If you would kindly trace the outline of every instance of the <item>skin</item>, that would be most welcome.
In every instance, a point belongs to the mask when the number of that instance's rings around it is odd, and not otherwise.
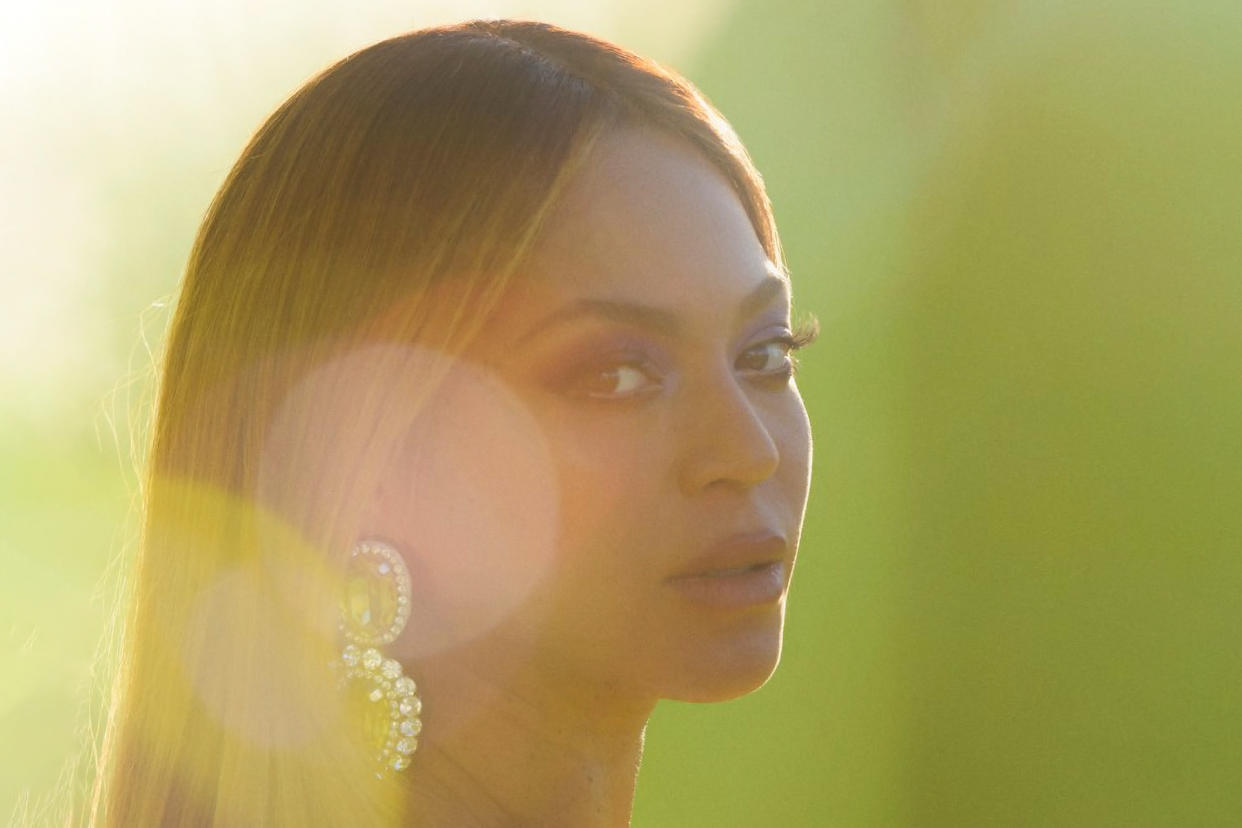
[[[394,540],[408,558],[415,585],[412,622],[391,650],[419,681],[427,717],[421,745],[405,775],[416,825],[628,825],[646,721],[659,698],[716,702],[762,686],[779,661],[786,598],[728,609],[694,602],[667,581],[715,544],[739,533],[767,530],[787,539],[783,575],[791,574],[808,492],[811,446],[807,414],[789,370],[790,309],[787,281],[767,259],[739,200],[721,174],[684,143],[653,131],[631,127],[607,136],[569,190],[502,308],[451,376],[393,463],[367,520],[372,533]],[[659,311],[634,314],[633,305]]]

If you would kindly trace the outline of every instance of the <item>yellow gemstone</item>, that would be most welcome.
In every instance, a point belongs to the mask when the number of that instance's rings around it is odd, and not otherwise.
[[[351,559],[346,576],[342,610],[345,624],[353,634],[370,638],[382,636],[390,630],[397,619],[399,591],[397,581],[388,563],[367,555],[360,555]]]
[[[355,679],[350,681],[345,691],[347,704],[347,709],[354,732],[361,734],[366,746],[377,753],[382,750],[388,740],[392,724],[388,705],[374,702],[372,698],[374,692],[380,689],[372,682],[365,679]]]

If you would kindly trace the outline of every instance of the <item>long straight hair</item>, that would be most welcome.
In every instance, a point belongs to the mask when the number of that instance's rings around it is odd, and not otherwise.
[[[124,644],[88,821],[100,825],[399,824],[403,817],[399,784],[374,778],[326,668],[335,651],[336,591],[359,521],[385,462],[405,435],[444,366],[425,355],[457,353],[477,335],[537,238],[558,197],[601,135],[627,125],[658,129],[687,141],[730,181],[770,259],[784,265],[769,201],[754,166],[728,123],[689,82],[663,67],[602,40],[537,22],[491,20],[422,30],[380,42],[342,60],[306,83],[260,126],[209,207],[189,259],[166,346],[145,478],[143,527]]]

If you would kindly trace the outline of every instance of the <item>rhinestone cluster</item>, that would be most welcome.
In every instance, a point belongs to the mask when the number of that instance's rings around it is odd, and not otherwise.
[[[380,541],[364,541],[357,544],[352,551],[347,570],[341,610],[340,630],[347,639],[362,646],[381,646],[397,639],[410,617],[411,586],[408,571],[400,555],[394,548]]]
[[[416,751],[422,726],[420,715],[422,707],[415,682],[402,674],[401,665],[393,659],[387,659],[375,648],[362,649],[350,643],[342,651],[341,660],[346,667],[340,680],[343,688],[354,682],[365,695],[364,704],[372,708],[363,712],[368,720],[386,720],[386,727],[379,728],[377,750],[379,765],[377,776],[383,777],[385,770],[400,771],[409,766],[411,754]]]

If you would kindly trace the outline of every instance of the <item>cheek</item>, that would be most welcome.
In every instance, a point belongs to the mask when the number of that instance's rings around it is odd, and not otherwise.
[[[579,411],[549,423],[549,437],[555,459],[562,507],[558,558],[549,579],[542,629],[548,657],[555,658],[557,673],[585,676],[613,687],[651,684],[650,675],[662,673],[666,655],[660,655],[669,628],[660,586],[678,536],[677,501],[667,486],[671,447],[661,430],[641,414],[601,415]]]
[[[405,650],[418,658],[457,647],[503,624],[548,576],[558,544],[562,503],[555,485],[555,467],[542,430],[527,409],[501,385],[477,368],[459,366],[411,436],[402,462],[409,463],[399,523],[412,550],[415,607],[409,627],[416,631]]]
[[[588,409],[552,401],[539,411],[553,455],[561,506],[558,554],[543,599],[542,631],[561,656],[578,665],[589,664],[602,675],[631,660],[635,641],[650,639],[660,573],[665,569],[674,531],[676,501],[667,491],[669,443],[650,412]]]
[[[608,563],[598,557],[631,552],[634,540],[642,535],[644,528],[660,520],[659,511],[665,501],[661,489],[668,463],[659,430],[652,430],[644,417],[618,412],[571,411],[568,415],[552,418],[547,431],[555,460],[557,480],[563,506],[561,547],[566,566],[574,566],[573,558],[594,557],[601,566]]]

